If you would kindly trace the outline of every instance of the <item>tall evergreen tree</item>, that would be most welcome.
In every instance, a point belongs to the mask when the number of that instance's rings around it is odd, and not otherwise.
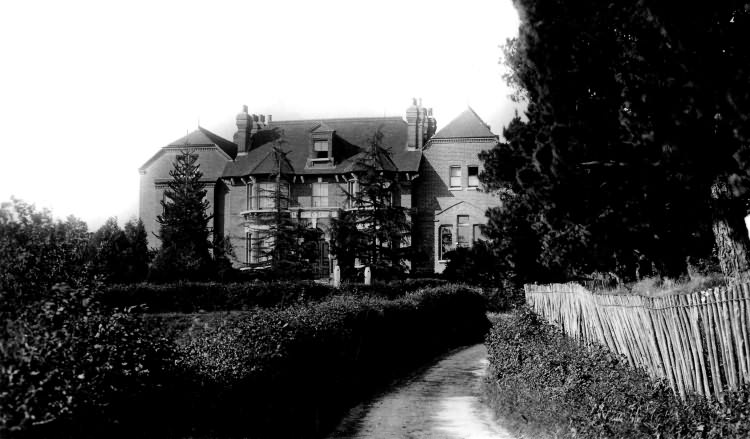
[[[265,185],[261,185],[256,189],[258,209],[266,211],[257,213],[248,225],[250,230],[254,232],[255,237],[251,242],[258,259],[257,266],[261,268],[269,269],[268,277],[289,276],[304,278],[313,276],[312,268],[318,252],[317,243],[321,237],[320,230],[310,228],[290,211],[290,180],[293,174],[291,165],[286,156],[290,151],[285,148],[286,143],[281,134],[280,138],[275,141],[270,153],[274,166]]]
[[[505,131],[506,142],[485,155],[485,183],[512,191],[513,203],[492,213],[499,222],[515,218],[530,225],[536,241],[536,261],[550,272],[565,276],[585,275],[597,271],[608,271],[625,280],[646,274],[679,275],[686,271],[686,259],[709,257],[715,236],[727,275],[741,279],[750,267],[746,262],[749,244],[743,221],[748,184],[749,130],[746,121],[750,105],[750,49],[750,11],[743,2],[682,3],[679,14],[669,5],[653,0],[628,3],[516,0],[522,20],[518,40],[506,51],[512,72],[509,77],[529,101],[525,120],[515,119]]]
[[[158,236],[161,241],[161,247],[155,258],[153,265],[155,279],[203,279],[212,276],[212,265],[209,223],[212,217],[206,212],[210,205],[206,198],[206,184],[201,181],[203,175],[198,164],[198,155],[192,150],[185,148],[177,156],[170,174],[171,178],[162,201],[163,213],[156,218],[161,227]]]
[[[406,260],[411,250],[410,243],[411,225],[407,209],[400,205],[400,187],[398,179],[398,170],[391,157],[390,152],[382,146],[383,134],[379,129],[373,135],[366,150],[355,161],[354,172],[357,177],[358,190],[347,194],[348,201],[354,209],[334,222],[334,236],[332,251],[337,258],[344,274],[352,271],[351,267],[344,265],[352,263],[352,254],[364,265],[370,266],[374,276],[381,278],[388,278],[402,275],[407,269]]]

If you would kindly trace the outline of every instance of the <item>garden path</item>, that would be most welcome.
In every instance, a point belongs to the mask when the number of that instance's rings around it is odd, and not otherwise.
[[[513,436],[496,423],[490,409],[481,402],[481,382],[486,373],[488,363],[486,349],[483,343],[455,350],[429,367],[382,395],[353,409],[328,438],[385,439],[417,439],[422,438],[445,439],[509,439]]]

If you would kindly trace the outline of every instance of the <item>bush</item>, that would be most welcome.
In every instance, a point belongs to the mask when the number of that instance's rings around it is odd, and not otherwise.
[[[103,312],[92,300],[91,292],[83,287],[74,289],[63,285],[57,285],[44,293],[44,300],[20,310],[13,316],[5,314],[1,333],[0,370],[0,436],[14,434],[32,436],[77,437],[84,433],[76,430],[84,424],[87,432],[124,420],[131,411],[134,401],[150,392],[155,380],[154,375],[165,368],[165,341],[143,328],[141,320],[129,310]]]
[[[487,339],[490,370],[485,386],[497,414],[509,428],[524,436],[593,438],[610,437],[691,437],[710,438],[750,436],[750,389],[727,393],[724,406],[694,396],[683,402],[662,382],[653,382],[643,371],[629,367],[626,360],[597,345],[585,346],[564,336],[558,329],[543,322],[529,310],[523,310],[513,315],[502,316],[492,329]]]
[[[257,306],[263,307],[288,306],[314,300],[319,300],[332,295],[342,293],[357,295],[374,295],[382,297],[395,298],[423,288],[445,285],[446,281],[438,279],[409,279],[405,280],[368,286],[360,284],[345,284],[338,290],[326,284],[312,281],[286,281],[241,283],[191,282],[164,284],[155,284],[147,283],[114,285],[107,287],[97,299],[108,308],[144,305],[147,312],[182,312],[189,313],[203,311],[236,310],[248,310]]]
[[[194,434],[232,434],[257,437],[305,437],[324,431],[348,408],[378,387],[448,348],[480,340],[488,325],[484,312],[484,301],[477,291],[461,286],[445,286],[418,291],[395,300],[364,296],[335,296],[318,303],[308,303],[281,309],[257,309],[243,312],[213,313],[190,316],[153,316],[159,327],[176,330],[178,359],[174,382],[166,386],[175,392],[159,405],[170,409],[162,427],[165,431],[189,418]]]
[[[267,282],[245,283],[187,282],[164,284],[155,284],[147,283],[114,285],[107,287],[97,299],[107,307],[120,307],[144,305],[146,310],[153,313],[164,312],[179,312],[190,313],[202,311],[237,310],[247,310],[257,306],[265,307],[284,306],[309,300],[318,300],[330,295],[335,291],[331,286],[311,281],[305,282]]]

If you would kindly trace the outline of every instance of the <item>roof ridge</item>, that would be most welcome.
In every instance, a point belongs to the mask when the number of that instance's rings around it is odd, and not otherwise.
[[[370,117],[361,117],[339,118],[317,118],[305,119],[283,120],[273,120],[270,125],[279,124],[309,122],[313,123],[317,122],[321,123],[327,121],[331,122],[336,121],[368,121],[391,120],[395,120],[404,121],[401,116],[396,116],[378,117],[374,116]]]

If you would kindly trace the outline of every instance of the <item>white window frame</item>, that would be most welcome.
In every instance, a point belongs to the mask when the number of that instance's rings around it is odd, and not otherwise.
[[[463,186],[462,175],[462,171],[461,166],[455,165],[449,167],[449,185],[450,189],[461,189]],[[454,179],[457,179],[458,185],[454,184]],[[454,175],[454,170],[456,171],[457,175]]]
[[[314,182],[311,184],[312,188],[312,194],[311,207],[329,207],[329,184],[326,182],[320,182]]]
[[[455,245],[456,248],[461,247],[469,247],[472,242],[472,236],[473,230],[469,215],[457,215],[457,223]],[[465,239],[461,241],[462,232]],[[461,222],[463,218],[466,222]]]
[[[455,245],[453,237],[454,236],[453,229],[453,225],[440,225],[438,229],[438,257],[439,261],[445,261],[445,254],[454,249]],[[447,247],[448,248],[444,248],[443,241],[443,231],[449,231],[451,240]]]

